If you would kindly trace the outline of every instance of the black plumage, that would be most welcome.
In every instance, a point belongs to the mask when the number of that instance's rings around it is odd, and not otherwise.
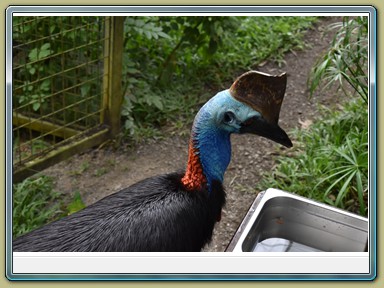
[[[73,252],[124,251],[137,252],[142,251],[154,251],[158,252],[169,251],[200,251],[205,244],[210,241],[214,225],[220,214],[225,201],[225,192],[220,182],[214,181],[210,195],[206,189],[199,191],[185,191],[181,179],[184,173],[175,173],[148,178],[118,192],[108,196],[76,213],[46,225],[14,240],[13,251],[29,251],[52,252],[69,251]]]

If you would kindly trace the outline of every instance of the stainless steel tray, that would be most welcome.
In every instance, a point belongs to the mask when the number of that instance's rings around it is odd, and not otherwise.
[[[318,202],[283,191],[271,188],[259,194],[252,205],[228,247],[226,251],[232,252],[362,252],[367,251],[368,227],[368,219]]]

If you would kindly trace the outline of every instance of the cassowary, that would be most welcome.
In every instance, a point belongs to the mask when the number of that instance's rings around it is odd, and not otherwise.
[[[13,241],[13,251],[49,251],[53,252],[124,251],[136,252],[140,251],[165,252],[200,251],[211,239],[215,223],[220,220],[222,207],[225,203],[225,191],[223,187],[223,178],[231,157],[230,134],[235,133],[251,133],[268,138],[287,147],[291,147],[292,143],[286,133],[277,124],[286,86],[286,74],[274,76],[255,71],[250,71],[238,77],[229,89],[219,92],[202,107],[194,119],[189,145],[189,154],[186,170],[181,173],[174,173],[147,178],[129,187],[108,196],[78,212],[46,225],[22,236]]]

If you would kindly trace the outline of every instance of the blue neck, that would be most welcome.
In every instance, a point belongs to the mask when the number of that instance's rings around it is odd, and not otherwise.
[[[224,174],[230,162],[231,156],[231,152],[230,133],[240,133],[241,123],[260,114],[245,104],[234,99],[227,89],[218,93],[213,97],[200,109],[195,118],[192,129],[192,134],[191,138],[193,146],[192,152],[193,156],[198,155],[200,168],[186,170],[192,173],[199,173],[201,174],[191,179],[189,174],[184,181],[189,185],[195,181],[195,179],[202,179],[198,176],[203,176],[207,182],[209,190],[211,189],[213,180],[223,182]],[[236,115],[236,120],[229,124],[224,122],[224,115],[229,111]],[[192,156],[190,165],[196,165]]]
[[[192,129],[192,139],[195,147],[198,151],[200,160],[203,170],[203,172],[207,180],[208,188],[210,190],[212,186],[211,185],[214,179],[223,183],[224,175],[231,158],[231,153],[230,132],[218,128],[215,124],[208,109],[203,107],[196,116]]]

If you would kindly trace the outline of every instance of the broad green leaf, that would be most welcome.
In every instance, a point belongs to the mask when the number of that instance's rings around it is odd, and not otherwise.
[[[41,106],[40,103],[41,102],[34,102],[32,108],[33,106],[33,110],[35,111],[39,110],[40,106]]]
[[[37,56],[38,54],[38,50],[39,49],[35,48],[33,49],[32,49],[28,55],[28,57],[30,61],[35,61],[39,58]]]
[[[90,90],[91,86],[88,82],[87,84],[85,84],[80,87],[81,95],[83,97],[87,96]]]
[[[154,105],[160,110],[163,110],[163,104],[160,97],[153,97],[151,100]]]

